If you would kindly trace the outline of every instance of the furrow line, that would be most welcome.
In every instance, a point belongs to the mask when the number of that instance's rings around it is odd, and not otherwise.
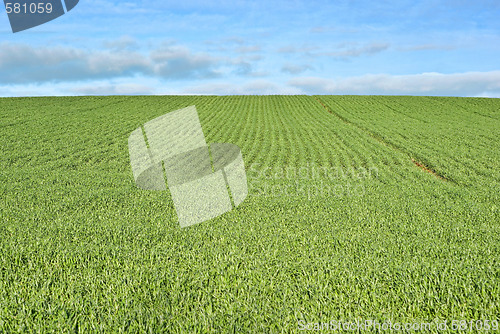
[[[382,144],[395,150],[410,157],[413,164],[418,167],[425,171],[430,173],[440,180],[447,181],[453,181],[446,178],[431,168],[430,168],[423,163],[418,161],[412,157],[412,154],[408,152],[394,144],[385,140],[379,135],[362,126],[351,121],[334,111],[330,108],[317,97],[315,95],[314,98],[319,103],[330,113],[334,115],[340,119],[345,123],[355,127],[359,129],[367,134]],[[338,106],[345,110],[342,106]]]

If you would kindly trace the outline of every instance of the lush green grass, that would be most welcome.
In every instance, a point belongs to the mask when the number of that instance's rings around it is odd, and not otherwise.
[[[405,322],[462,319],[499,319],[500,307],[500,99],[335,96],[203,97],[176,97],[0,98],[0,332],[193,332],[293,332],[299,330],[298,321],[315,322],[368,319]],[[169,192],[140,191],[134,184],[127,148],[128,134],[154,117],[195,104],[208,142],[231,142],[241,147],[248,174],[249,196],[237,209],[205,223],[180,230]],[[417,167],[412,159],[434,171],[440,178]]]

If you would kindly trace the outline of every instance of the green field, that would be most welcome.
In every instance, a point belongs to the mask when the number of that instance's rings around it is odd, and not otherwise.
[[[134,97],[120,97],[0,98],[0,332],[53,332],[284,333],[300,331],[300,323],[366,320],[401,322],[427,322],[456,319],[493,320],[500,318],[500,99],[373,96],[194,96]],[[215,219],[181,230],[169,192],[140,191],[134,183],[127,146],[128,134],[153,118],[190,105],[196,105],[207,142],[232,143],[240,146],[247,171],[249,195],[239,207]]]

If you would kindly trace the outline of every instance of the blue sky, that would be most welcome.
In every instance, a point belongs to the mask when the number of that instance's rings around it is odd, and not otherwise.
[[[469,96],[500,97],[500,1],[492,1],[405,1],[328,1],[310,0],[244,1],[240,0],[198,1],[148,1],[123,2],[103,0],[82,0],[72,11],[49,23],[15,34],[11,32],[8,18],[3,7],[0,13],[0,96],[153,94],[367,94]]]

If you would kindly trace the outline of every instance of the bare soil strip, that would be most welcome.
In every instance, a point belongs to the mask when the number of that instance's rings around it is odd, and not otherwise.
[[[398,147],[391,143],[386,141],[379,136],[373,133],[367,129],[357,124],[350,121],[344,117],[333,111],[318,98],[314,97],[329,113],[335,115],[344,122],[348,124],[352,125],[358,128],[372,137],[384,145],[392,148],[393,149],[405,154],[411,157],[411,154]],[[444,181],[448,181],[448,179],[428,167],[424,164],[415,160],[414,158],[410,158],[414,165],[427,172],[433,175],[437,178]]]
[[[412,162],[418,167],[426,172],[427,172],[435,176],[435,177],[446,181],[447,179],[439,174],[433,170],[429,168],[425,165],[417,161],[412,158]]]

